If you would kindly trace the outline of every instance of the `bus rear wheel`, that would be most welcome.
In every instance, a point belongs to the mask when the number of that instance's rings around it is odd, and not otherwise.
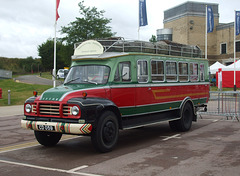
[[[190,103],[186,103],[184,107],[183,108],[182,112],[181,119],[173,121],[170,121],[169,124],[170,128],[174,131],[179,131],[184,132],[189,131],[192,125],[192,122],[194,114],[192,105]]]
[[[116,144],[118,139],[119,129],[118,121],[116,116],[113,112],[109,111],[105,111],[100,117],[96,125],[96,127],[94,127],[92,132],[91,135],[92,144],[96,150],[103,153],[108,152],[112,150]]]

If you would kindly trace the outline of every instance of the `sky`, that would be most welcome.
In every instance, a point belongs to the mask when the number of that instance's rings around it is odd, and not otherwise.
[[[24,58],[28,57],[39,58],[37,49],[39,45],[47,41],[48,38],[54,38],[55,10],[55,4],[56,0],[0,0],[0,57],[19,58]],[[116,36],[120,36],[126,39],[138,39],[138,0],[85,0],[84,5],[93,7],[94,6],[99,10],[105,10],[104,17],[113,19],[109,25],[112,27],[112,32],[117,32]],[[147,7],[148,25],[140,28],[139,39],[147,41],[151,38],[152,35],[156,35],[156,30],[163,28],[164,11],[181,4],[187,2],[187,0],[147,0]],[[81,0],[60,0],[60,4],[58,10],[60,17],[57,22],[57,37],[62,37],[60,32],[61,27],[66,26],[71,22],[75,21],[76,17],[80,17],[78,4]],[[192,0],[190,1],[215,3],[219,4],[220,23],[228,23],[234,21],[234,10],[240,10],[240,0]]]

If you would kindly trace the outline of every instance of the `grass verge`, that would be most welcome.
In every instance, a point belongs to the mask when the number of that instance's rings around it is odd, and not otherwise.
[[[0,80],[0,88],[2,88],[2,99],[0,99],[0,106],[8,106],[8,90],[11,90],[11,105],[23,105],[26,99],[32,96],[33,96],[33,91],[37,91],[39,95],[45,91],[45,90],[50,88],[53,86],[45,85],[28,84],[15,82],[11,79],[3,79],[5,80]]]

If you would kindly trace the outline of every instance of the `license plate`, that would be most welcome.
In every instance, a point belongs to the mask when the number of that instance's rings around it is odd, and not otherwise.
[[[47,131],[54,131],[55,130],[54,126],[46,125],[38,125],[38,129],[40,130]]]

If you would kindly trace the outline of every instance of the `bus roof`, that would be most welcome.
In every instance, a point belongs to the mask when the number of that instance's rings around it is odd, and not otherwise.
[[[159,41],[155,43],[148,42],[135,40],[125,40],[122,38],[112,38],[108,39],[104,39],[96,41],[97,40],[90,40],[83,42],[75,44],[74,47],[75,51],[72,57],[73,60],[89,59],[93,58],[96,59],[100,59],[127,55],[132,53],[139,54],[164,55],[178,56],[182,57],[197,58],[201,58],[201,49],[197,46],[187,45],[176,43],[169,41]]]

